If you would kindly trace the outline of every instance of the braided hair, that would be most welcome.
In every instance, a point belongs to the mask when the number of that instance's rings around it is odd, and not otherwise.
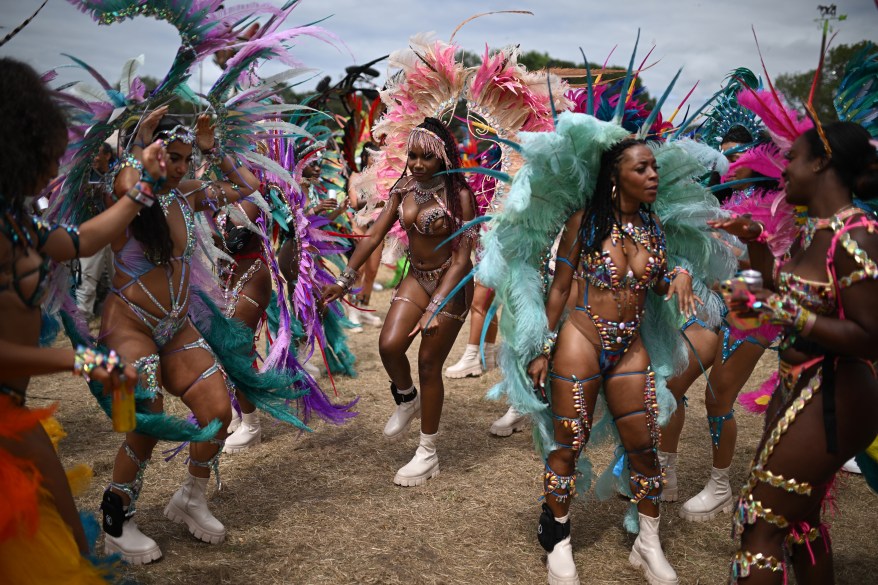
[[[460,169],[462,164],[456,141],[452,134],[444,123],[436,118],[426,117],[418,127],[428,130],[439,137],[442,141],[445,157],[450,163],[451,169]],[[464,224],[463,213],[460,197],[463,190],[470,190],[462,173],[448,173],[444,175],[444,179],[448,211],[456,221],[456,229]],[[460,235],[452,243],[452,249],[456,249],[459,244]],[[441,170],[448,170],[444,160],[440,160]],[[403,177],[408,173],[407,165]],[[470,203],[474,209],[474,201]]]
[[[614,181],[618,183],[619,169],[619,163],[624,153],[630,148],[641,145],[646,145],[646,141],[630,138],[626,138],[613,146],[602,155],[594,193],[590,207],[583,216],[580,228],[580,237],[583,245],[582,254],[588,254],[594,252],[601,252],[604,240],[610,235],[613,225],[619,225],[617,214],[620,210],[618,198],[614,199],[612,194]],[[641,209],[648,211],[649,221],[648,227],[653,228],[654,220],[649,206],[641,203]]]

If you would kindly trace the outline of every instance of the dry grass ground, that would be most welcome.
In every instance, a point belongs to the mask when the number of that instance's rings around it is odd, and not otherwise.
[[[161,511],[187,472],[180,457],[166,464],[157,452],[147,473],[136,519],[144,532],[159,542],[165,558],[150,566],[129,569],[130,578],[145,584],[394,584],[545,583],[544,555],[535,538],[542,464],[532,451],[528,432],[501,439],[488,434],[490,422],[505,412],[505,405],[484,400],[485,391],[498,379],[497,371],[478,379],[448,381],[440,444],[441,475],[419,488],[400,488],[391,483],[395,471],[409,460],[416,446],[416,427],[402,442],[388,443],[380,433],[393,405],[377,351],[377,328],[350,336],[358,361],[358,378],[337,380],[340,398],[360,397],[359,416],[342,428],[317,423],[313,434],[301,434],[264,418],[264,443],[249,452],[224,456],[220,465],[225,489],[217,493],[211,483],[210,504],[229,532],[225,544],[214,546],[194,540],[183,526],[166,521]],[[31,387],[31,405],[40,406],[51,400],[60,400],[59,418],[70,435],[61,445],[64,464],[92,464],[96,477],[90,490],[77,501],[81,508],[96,511],[120,440],[81,383],[67,375],[39,379]],[[590,494],[575,501],[572,511],[574,552],[583,584],[644,583],[643,577],[626,563],[633,539],[620,528],[624,502],[596,502]],[[877,500],[859,477],[842,477],[839,482],[838,513],[831,521],[839,584],[875,583],[878,572]],[[685,522],[676,516],[680,503],[663,505],[662,528],[664,547],[683,584],[719,584],[727,581],[728,560],[736,547],[729,536],[730,519],[727,515],[703,524]],[[709,439],[704,418],[703,383],[693,388],[679,466],[682,499],[700,491],[709,471]],[[742,484],[758,438],[760,419],[739,410],[739,447],[733,466],[733,486]],[[611,454],[605,445],[589,450],[597,467],[607,464]],[[389,292],[377,293],[373,302],[382,316],[386,311]],[[767,375],[773,363],[765,357],[752,382]],[[449,362],[457,361],[466,341],[461,335]]]

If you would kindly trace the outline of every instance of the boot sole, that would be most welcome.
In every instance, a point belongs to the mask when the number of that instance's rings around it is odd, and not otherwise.
[[[138,553],[128,553],[119,546],[110,540],[105,538],[104,548],[106,555],[119,554],[123,561],[131,565],[143,565],[151,563],[162,558],[162,553],[157,543],[154,548]]]
[[[633,549],[629,555],[629,563],[636,569],[642,570],[642,571],[646,578],[649,585],[678,585],[680,580],[676,579],[670,580],[660,578],[651,573],[647,564],[643,560],[640,554],[636,549]]]
[[[394,484],[403,487],[414,487],[426,484],[427,481],[435,477],[439,474],[439,468],[438,465],[429,472],[423,475],[411,478],[409,477],[402,477],[397,474],[393,480]]]
[[[696,522],[706,522],[713,519],[722,513],[727,514],[731,513],[734,507],[734,502],[732,498],[712,510],[704,512],[690,512],[681,507],[678,515],[684,520]]]
[[[526,427],[527,423],[525,420],[521,422],[508,427],[503,427],[498,429],[492,428],[490,429],[490,433],[495,436],[500,437],[506,437],[510,436],[516,432],[520,432]]]
[[[479,377],[484,373],[480,365],[479,366],[466,369],[461,371],[455,372],[450,372],[446,369],[445,376],[450,379],[461,379],[469,377]]]
[[[255,440],[244,445],[237,445],[239,446],[225,444],[223,447],[223,453],[227,454],[231,454],[238,453],[244,451],[261,444],[261,437]]]
[[[553,574],[549,569],[548,576],[548,585],[580,585],[580,581],[578,575],[571,577],[560,577]]]
[[[202,541],[211,544],[219,544],[223,542],[226,534],[225,529],[220,533],[208,531],[199,525],[192,517],[172,503],[169,503],[164,510],[164,515],[173,522],[186,525],[189,531],[193,536]]]

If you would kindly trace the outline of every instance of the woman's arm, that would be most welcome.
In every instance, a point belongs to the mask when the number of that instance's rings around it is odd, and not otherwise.
[[[153,185],[141,179],[141,171],[133,166],[124,166],[117,176],[114,186],[114,192],[118,193],[118,201],[112,204],[103,212],[79,226],[78,243],[74,241],[75,236],[62,229],[55,229],[48,238],[41,251],[56,261],[65,261],[79,256],[86,257],[92,256],[122,233],[145,205],[155,203],[155,198],[152,192]],[[136,157],[150,178],[160,180],[165,177],[165,148],[159,143],[155,143],[144,149],[136,145]]]
[[[345,273],[358,271],[383,240],[392,227],[396,220],[396,211],[400,201],[399,192],[392,189],[388,201],[379,217],[369,230],[364,238],[360,239],[348,263]],[[340,284],[332,284],[323,289],[323,301],[325,305],[342,297],[347,292]]]
[[[561,236],[556,257],[554,277],[546,301],[546,309],[547,325],[550,333],[555,332],[566,307],[572,286],[575,269],[580,260],[581,251],[580,228],[584,211],[581,210],[572,215],[567,221]],[[534,387],[540,394],[542,399],[546,401],[545,384],[548,374],[548,356],[544,353],[535,357],[528,365],[527,372],[533,383]]]
[[[878,256],[878,236],[866,233],[865,229],[855,229],[850,232],[853,242],[866,254],[864,264],[859,264],[842,246],[838,246],[834,256],[836,273],[841,279],[870,265],[865,277],[844,288],[840,292],[841,305],[844,309],[845,319],[838,319],[834,317],[805,315],[800,319],[798,336],[821,345],[837,355],[843,355],[872,360],[878,359],[878,313],[873,306],[878,294],[878,272],[874,263]],[[812,322],[808,325],[809,318]]]
[[[221,171],[228,181],[181,181],[180,191],[187,196],[194,210],[198,211],[215,210],[249,195],[260,188],[259,181],[248,168],[233,157],[227,154],[216,144],[215,133],[215,124],[211,124],[209,115],[203,114],[198,117],[196,124],[196,145]]]

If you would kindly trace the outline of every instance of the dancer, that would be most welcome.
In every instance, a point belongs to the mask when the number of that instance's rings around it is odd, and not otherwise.
[[[759,265],[768,290],[756,289],[731,296],[732,311],[743,317],[758,316],[785,329],[780,346],[779,383],[769,403],[765,431],[740,498],[733,523],[742,543],[732,562],[732,581],[754,583],[786,583],[786,560],[790,559],[798,583],[833,583],[833,569],[830,539],[819,514],[835,474],[849,458],[868,447],[878,433],[878,382],[872,362],[877,358],[878,322],[870,301],[878,294],[878,269],[873,259],[878,257],[878,222],[852,204],[854,193],[867,200],[878,194],[878,157],[866,129],[846,121],[808,130],[795,140],[786,156],[789,162],[783,173],[788,203],[807,206],[809,220],[787,258],[773,266]],[[713,225],[750,241],[751,250],[760,246],[755,240],[761,225],[739,216]]]
[[[384,435],[391,439],[401,437],[414,417],[422,416],[419,446],[412,460],[397,472],[393,482],[402,486],[420,486],[440,472],[436,447],[444,393],[442,366],[466,317],[472,299],[472,287],[469,283],[449,298],[463,277],[471,270],[470,251],[477,235],[472,227],[446,242],[455,231],[475,217],[475,205],[472,194],[459,173],[437,174],[442,171],[461,168],[455,140],[443,123],[435,118],[427,118],[410,133],[407,145],[407,170],[390,191],[389,200],[365,239],[361,240],[340,278],[324,290],[324,303],[334,302],[348,292],[358,277],[358,271],[397,221],[410,239],[407,255],[410,266],[408,274],[397,287],[380,335],[379,348],[383,364],[391,379],[391,392],[397,406],[384,428]],[[421,390],[420,395],[412,380],[410,364],[405,354],[418,332],[423,334],[418,356],[418,368]]]
[[[146,208],[132,224],[130,230],[113,243],[115,274],[111,295],[105,303],[102,319],[101,338],[140,369],[152,397],[147,406],[151,412],[162,412],[164,399],[162,388],[183,400],[203,427],[217,419],[223,424],[213,440],[190,443],[189,475],[165,509],[167,518],[185,524],[196,538],[215,544],[224,541],[225,527],[208,509],[205,493],[212,468],[216,472],[231,413],[224,373],[210,347],[189,319],[191,262],[196,247],[195,212],[231,204],[256,189],[260,183],[244,165],[222,151],[207,115],[198,116],[195,134],[184,126],[169,124],[157,131],[168,107],[162,106],[142,119],[130,152],[122,161],[114,185],[115,194],[127,192],[139,179],[143,146],[155,137],[167,144],[168,158],[167,180],[155,185],[157,204]],[[128,433],[116,457],[112,480],[102,502],[107,553],[116,552],[133,565],[156,561],[162,554],[156,542],[141,532],[133,519],[144,473],[158,439],[136,432]],[[202,182],[185,179],[193,158],[193,145],[221,169],[229,181]]]
[[[355,326],[349,330],[355,332],[362,332],[362,324],[378,327],[382,325],[381,318],[369,309],[371,297],[380,263],[383,246],[383,241],[365,263],[362,274],[353,287],[361,291],[352,297],[352,305],[347,313],[348,319]],[[352,171],[348,179],[347,196],[351,206],[355,212],[364,208],[367,202],[360,184],[364,179],[361,171]],[[365,236],[375,221],[370,220],[364,225],[360,224],[358,217],[354,216],[351,221],[352,232],[358,236]],[[364,169],[368,166],[371,154],[369,149],[376,148],[375,144],[368,142],[363,145],[360,157],[360,168]]]
[[[654,378],[648,354],[639,335],[648,289],[669,298],[677,294],[680,310],[687,315],[695,311],[690,274],[680,267],[668,268],[664,232],[649,207],[656,200],[659,178],[655,158],[644,142],[627,139],[614,145],[603,154],[591,207],[574,213],[565,224],[546,307],[549,331],[542,354],[532,360],[527,370],[537,392],[550,383],[556,448],[551,451],[546,462],[545,491],[546,500],[540,520],[540,541],[548,551],[549,583],[572,583],[578,579],[569,540],[569,505],[575,493],[575,467],[577,457],[588,441],[598,392],[601,387],[628,456],[631,488],[641,521],[641,531],[631,553],[632,563],[645,566],[651,581],[676,584],[676,573],[665,558],[657,539],[662,475],[656,452],[659,436]],[[581,300],[557,333],[576,273],[582,277],[576,293]]]
[[[97,252],[122,230],[144,207],[141,190],[148,191],[146,183],[137,184],[106,211],[77,227],[57,225],[36,216],[32,208],[33,197],[41,193],[57,175],[60,160],[68,141],[64,115],[33,68],[12,59],[0,59],[0,95],[4,96],[0,125],[4,138],[0,144],[0,314],[0,473],[4,513],[0,513],[0,581],[7,583],[48,583],[81,579],[82,583],[102,582],[100,572],[86,559],[91,553],[65,474],[49,437],[39,422],[48,419],[56,407],[32,410],[26,406],[26,392],[31,376],[68,371],[99,381],[111,390],[138,375],[134,367],[123,365],[114,352],[109,354],[86,348],[41,348],[41,305],[47,300],[58,302],[66,295],[66,274],[55,275],[51,261],[60,262]],[[153,144],[144,150],[144,168],[154,177],[163,177],[163,148]]]

